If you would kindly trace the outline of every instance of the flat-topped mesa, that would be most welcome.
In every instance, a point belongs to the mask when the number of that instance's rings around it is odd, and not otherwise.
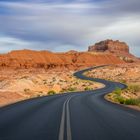
[[[89,46],[88,51],[100,52],[104,52],[119,53],[129,53],[129,49],[128,45],[124,42],[121,42],[117,40],[115,41],[111,40],[107,39],[109,40],[102,41],[95,44],[96,45]]]

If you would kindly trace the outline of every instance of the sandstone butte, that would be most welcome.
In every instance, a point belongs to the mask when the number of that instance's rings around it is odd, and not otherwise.
[[[88,47],[88,51],[91,52],[91,51],[94,52],[107,52],[120,56],[132,58],[135,58],[135,55],[134,57],[131,53],[130,55],[129,48],[129,47],[125,42],[121,42],[118,40],[115,41],[111,40],[108,39],[108,40],[101,41],[97,43],[94,45]]]
[[[129,53],[129,49],[128,45],[124,42],[121,42],[117,40],[116,41],[110,40],[109,39],[104,41],[99,42],[92,46],[89,46],[88,51],[104,52],[106,51],[114,53],[118,53],[116,52],[123,53],[121,52],[125,53]]]
[[[123,59],[119,57],[118,58],[118,54],[122,56],[127,57],[126,56],[134,59],[135,57],[129,53],[129,48],[125,43],[117,41],[107,40],[106,41],[102,41],[92,46],[90,46],[88,51],[86,52],[81,52],[71,51],[64,53],[54,53],[47,51],[40,51],[26,50],[22,50],[12,51],[6,54],[1,54],[0,57],[0,68],[15,68],[13,69],[20,68],[43,68],[47,69],[58,68],[65,68],[69,69],[74,70],[95,65],[110,64],[122,64],[127,62]]]

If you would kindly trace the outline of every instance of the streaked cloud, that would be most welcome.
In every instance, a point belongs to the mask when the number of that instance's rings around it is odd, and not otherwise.
[[[118,39],[127,42],[131,47],[132,52],[140,56],[140,48],[138,47],[140,44],[139,38],[140,34],[139,25],[140,27],[140,10],[138,7],[140,1],[136,0],[128,0],[127,2],[119,0],[102,0],[98,1],[72,0],[74,1],[66,0],[53,1],[43,0],[38,0],[34,1],[30,0],[24,1],[0,1],[0,30],[2,38],[7,38],[15,44],[11,47],[10,45],[6,45],[6,39],[4,44],[2,44],[2,39],[0,41],[0,47],[2,47],[6,50],[27,48],[32,49],[47,49],[53,51],[65,51],[70,49],[81,50],[87,50],[87,46],[101,40],[110,38],[114,39]],[[10,38],[15,40],[10,40]]]

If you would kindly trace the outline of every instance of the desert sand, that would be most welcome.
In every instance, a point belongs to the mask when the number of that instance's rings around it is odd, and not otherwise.
[[[49,95],[54,94],[62,94],[66,92],[69,92],[82,91],[100,88],[105,86],[99,83],[88,81],[84,81],[73,77],[73,73],[74,71],[51,70],[39,69],[21,69],[17,70],[1,69],[0,72],[0,106],[22,100],[36,97]]]

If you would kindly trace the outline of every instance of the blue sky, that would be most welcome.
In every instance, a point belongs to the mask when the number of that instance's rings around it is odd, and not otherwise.
[[[7,52],[11,50],[26,49],[42,50],[59,51],[59,52],[64,51],[72,50],[85,51],[89,45],[93,44],[96,42],[107,39],[111,39],[125,41],[130,47],[131,52],[136,55],[140,57],[140,38],[139,40],[140,32],[140,7],[139,9],[140,1],[138,0],[0,0],[0,53]]]

